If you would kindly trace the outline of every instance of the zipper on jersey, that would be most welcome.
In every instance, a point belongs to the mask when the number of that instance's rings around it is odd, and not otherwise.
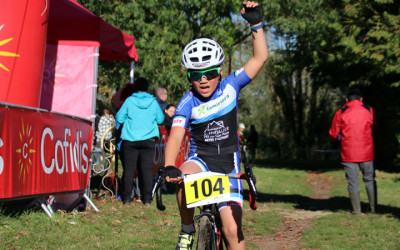
[[[217,143],[218,147],[218,156],[220,153],[220,147],[219,143]]]

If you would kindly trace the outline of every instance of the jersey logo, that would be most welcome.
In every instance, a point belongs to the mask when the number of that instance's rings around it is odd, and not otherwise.
[[[191,118],[195,120],[198,119],[202,119],[209,116],[219,112],[223,110],[230,111],[236,104],[236,90],[230,85],[228,85],[222,93],[222,95],[215,99],[209,101],[198,106],[193,108],[192,111],[192,116]]]
[[[197,110],[198,112],[198,114],[199,116],[205,114],[205,108],[207,107],[204,106],[202,107]]]
[[[244,69],[244,67],[241,68],[235,71],[235,77],[239,75]]]
[[[185,126],[186,118],[182,116],[177,116],[173,119],[172,126],[173,127],[183,127]]]
[[[204,138],[206,142],[211,142],[220,141],[228,138],[229,136],[229,127],[225,127],[223,121],[213,121],[212,123],[208,124],[207,128],[204,132]]]

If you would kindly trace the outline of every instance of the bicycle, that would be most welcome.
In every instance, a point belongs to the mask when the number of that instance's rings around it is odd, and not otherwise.
[[[198,215],[195,216],[194,220],[198,226],[197,249],[223,249],[223,244],[227,245],[225,237],[222,230],[222,224],[218,210],[217,203],[223,201],[224,197],[229,197],[230,192],[229,185],[229,179],[244,179],[247,181],[249,188],[249,200],[250,206],[253,210],[257,210],[256,198],[257,200],[257,192],[253,175],[250,168],[245,168],[245,173],[230,174],[226,174],[211,172],[201,172],[196,174],[186,175],[182,175],[186,196],[187,204],[188,208],[194,207],[198,207],[200,211]],[[159,167],[156,180],[152,192],[152,196],[156,195],[156,202],[157,208],[161,211],[165,211],[165,206],[163,205],[161,188],[165,182],[165,178],[164,167]],[[193,190],[189,188],[193,186]],[[216,191],[216,195],[212,193]]]

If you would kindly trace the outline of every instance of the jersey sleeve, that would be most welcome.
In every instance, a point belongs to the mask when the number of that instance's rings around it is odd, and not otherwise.
[[[237,89],[240,90],[245,86],[253,80],[247,75],[247,74],[244,69],[244,67],[242,67],[234,72],[229,76],[227,77],[231,77],[233,81],[232,81]]]
[[[181,127],[185,129],[188,127],[190,118],[191,116],[191,112],[193,104],[192,103],[193,94],[192,94],[190,90],[180,101],[176,109],[174,117],[172,123],[172,127]]]

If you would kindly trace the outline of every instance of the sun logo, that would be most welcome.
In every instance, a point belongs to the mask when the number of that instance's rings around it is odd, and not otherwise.
[[[0,51],[0,56],[13,57],[19,57],[20,55],[13,53],[5,51]],[[12,38],[7,38],[9,39],[0,40],[0,46],[2,46],[8,43],[14,39]],[[9,72],[9,69],[4,65],[0,62],[0,67],[8,72]],[[2,27],[3,29],[4,24],[0,26],[0,30],[1,32]]]
[[[32,126],[29,126],[27,122],[25,126],[22,118],[22,129],[19,133],[20,143],[21,141],[22,148],[17,149],[16,152],[20,154],[19,160],[18,163],[20,168],[20,172],[19,179],[23,178],[22,179],[24,184],[26,175],[29,174],[29,167],[32,166],[32,159],[30,155],[31,154],[36,152],[36,150],[32,149],[33,136],[31,136],[31,132]]]
[[[57,77],[66,77],[65,75],[56,73],[60,67],[60,65],[57,65],[56,62],[56,58],[52,58],[54,59],[48,61],[46,60],[43,71],[43,78],[42,82],[45,83],[42,87],[47,88],[48,86],[46,85],[50,85],[54,90],[56,90],[55,83],[59,82],[58,81]]]

